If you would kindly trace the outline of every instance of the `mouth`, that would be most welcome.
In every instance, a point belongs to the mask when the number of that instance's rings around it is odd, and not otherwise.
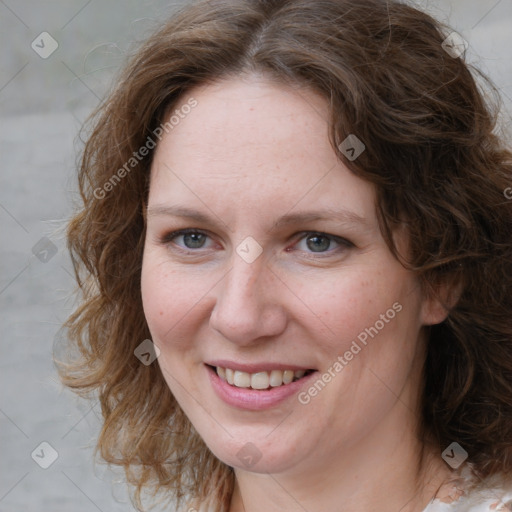
[[[282,368],[284,369],[275,369],[267,371],[257,371],[253,373],[237,370],[226,367],[206,364],[207,367],[213,372],[223,381],[235,388],[258,390],[263,392],[282,387],[305,378],[317,370],[312,369],[301,369],[297,370]]]

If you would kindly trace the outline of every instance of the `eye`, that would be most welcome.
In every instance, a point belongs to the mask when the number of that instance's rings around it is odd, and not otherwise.
[[[164,236],[162,240],[163,243],[173,243],[181,248],[190,250],[206,248],[205,245],[209,236],[204,232],[192,229],[187,229],[170,233]]]
[[[306,252],[319,253],[329,253],[334,252],[338,249],[348,248],[354,245],[350,242],[340,237],[318,232],[309,232],[302,237],[296,245],[298,249]]]

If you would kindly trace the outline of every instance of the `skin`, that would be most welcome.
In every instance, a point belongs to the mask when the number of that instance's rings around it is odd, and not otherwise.
[[[402,267],[389,251],[377,226],[374,186],[353,175],[336,156],[326,137],[328,113],[325,100],[311,91],[275,84],[260,76],[251,75],[196,88],[189,92],[199,103],[176,127],[162,138],[153,159],[147,216],[147,231],[142,270],[142,293],[145,315],[155,344],[160,348],[159,365],[169,387],[195,428],[215,455],[236,470],[236,485],[230,511],[303,511],[345,510],[422,511],[449,471],[439,455],[428,453],[418,489],[416,479],[420,445],[416,436],[418,399],[425,345],[424,326],[442,322],[446,313],[436,301],[425,299],[414,275]],[[326,372],[364,329],[374,325],[396,302],[403,308],[306,406],[293,397],[265,412],[241,410],[224,403],[213,391],[203,362],[217,358],[244,362],[285,362]],[[338,220],[331,214],[321,220],[276,224],[283,215],[327,209],[352,212],[348,219]],[[240,257],[235,248],[250,235],[264,250],[251,264]],[[249,441],[261,452],[261,460],[248,469],[236,454]],[[165,238],[168,234],[189,227],[206,233],[203,247],[191,246],[191,237]],[[210,219],[199,221],[177,216],[162,210],[179,206],[194,209]],[[313,238],[319,232],[346,239],[348,243]],[[397,244],[405,250],[406,234],[397,234]]]

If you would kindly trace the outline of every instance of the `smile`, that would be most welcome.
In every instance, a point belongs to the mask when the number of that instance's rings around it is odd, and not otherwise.
[[[257,390],[265,390],[289,384],[300,379],[314,371],[312,370],[295,370],[285,369],[281,370],[261,371],[252,373],[216,366],[215,370],[220,379],[237,388],[251,388]]]
[[[273,408],[301,392],[314,379],[318,372],[305,366],[296,366],[283,363],[257,363],[247,364],[225,360],[218,360],[205,363],[208,378],[215,394],[228,405],[240,409],[255,411],[260,411]]]

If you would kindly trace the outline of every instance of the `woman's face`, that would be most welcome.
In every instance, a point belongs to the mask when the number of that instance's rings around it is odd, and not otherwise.
[[[306,468],[309,472],[341,457],[355,457],[363,445],[376,450],[385,443],[399,442],[412,427],[420,382],[423,347],[422,325],[441,321],[439,309],[423,299],[416,278],[392,256],[379,231],[376,215],[374,186],[356,177],[339,161],[328,142],[327,107],[323,99],[313,93],[273,84],[258,77],[226,81],[193,89],[194,108],[178,109],[181,115],[158,145],[152,166],[142,278],[144,312],[155,344],[160,350],[158,362],[169,387],[189,419],[215,455],[230,466],[262,473]]]

